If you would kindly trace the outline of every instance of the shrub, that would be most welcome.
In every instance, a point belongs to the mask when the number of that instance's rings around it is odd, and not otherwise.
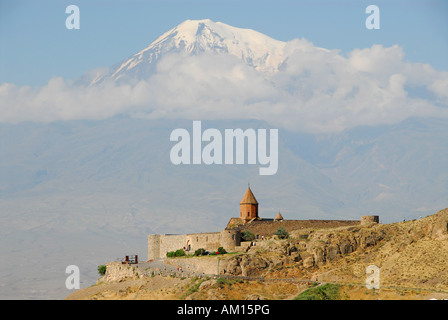
[[[275,231],[274,235],[276,235],[281,239],[286,239],[288,237],[288,233],[285,228],[281,227],[279,228]]]
[[[340,285],[328,283],[323,285],[310,288],[301,293],[293,299],[297,300],[338,300],[340,297]]]
[[[221,254],[226,254],[227,252],[223,247],[219,247],[218,249],[218,253]]]
[[[97,269],[99,274],[102,276],[106,273],[106,267],[105,265],[101,265],[97,267],[99,268]]]
[[[247,241],[251,241],[255,239],[255,236],[251,231],[247,230],[243,232],[242,235],[243,240]]]
[[[204,248],[200,248],[198,249],[194,252],[194,256],[202,256],[205,252],[206,250]]]
[[[167,252],[166,255],[168,257],[178,257],[185,256],[186,254],[184,250],[182,249],[177,249],[179,250]]]
[[[224,278],[218,278],[216,282],[216,285],[220,288],[224,288],[225,285],[232,286],[233,282],[234,281]]]

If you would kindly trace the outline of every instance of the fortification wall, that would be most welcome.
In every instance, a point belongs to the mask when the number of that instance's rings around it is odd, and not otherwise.
[[[97,283],[106,282],[118,282],[122,281],[126,279],[138,279],[142,274],[139,275],[138,272],[135,271],[136,267],[131,265],[123,264],[120,262],[110,262],[105,264],[106,266],[106,272],[103,277],[97,280]]]
[[[375,215],[368,215],[366,216],[362,216],[361,219],[361,224],[380,223],[379,222],[379,216]]]
[[[157,259],[160,257],[160,239],[161,235],[148,235],[148,260]]]
[[[171,251],[176,251],[176,250],[184,248],[186,245],[186,235],[161,235],[160,238],[160,253],[161,257],[165,257],[166,256],[166,252]]]
[[[181,267],[183,271],[198,273],[202,273],[208,275],[218,274],[220,260],[215,258],[211,258],[207,256],[202,257],[190,257],[186,259],[164,259],[164,263],[170,265],[174,267]]]
[[[215,251],[221,246],[228,250],[230,250],[239,245],[240,238],[240,234],[238,230],[224,230],[220,232],[201,233],[178,235],[148,235],[148,260],[158,259],[166,257],[166,252],[175,251],[179,249],[183,249],[188,253],[192,254],[198,249],[202,248],[211,251]]]
[[[358,225],[362,222],[373,222],[378,219],[378,216],[368,216],[361,220],[285,220],[275,221],[271,219],[256,220],[246,224],[242,224],[242,220],[238,218],[231,218],[227,228],[220,232],[187,234],[181,235],[148,235],[148,260],[165,258],[167,252],[180,249],[184,249],[187,253],[192,254],[199,248],[203,248],[209,251],[215,251],[222,246],[228,251],[235,251],[240,245],[241,233],[248,230],[254,234],[258,238],[272,236],[279,227],[285,228],[287,232],[296,230],[312,228],[319,229]]]
[[[241,237],[241,233],[240,230],[228,230],[224,229],[226,230],[221,231],[221,239],[220,243],[222,247],[224,247],[227,251],[232,250],[236,249],[234,248],[240,246]]]
[[[208,250],[216,250],[220,245],[220,241],[221,239],[219,231],[215,233],[206,233],[190,234],[186,235],[187,243],[186,248],[188,252],[192,253],[196,250],[202,248]]]
[[[341,227],[344,226],[348,226],[359,225],[361,221],[353,220],[282,220],[278,221],[270,220],[262,220],[258,221],[254,221],[244,225],[240,225],[238,228],[243,232],[247,230],[253,233],[256,237],[261,238],[262,236],[267,237],[272,236],[276,230],[282,227],[288,232],[296,230],[312,228],[320,229]]]
[[[186,242],[186,235],[148,235],[148,260],[157,259],[161,258],[166,256],[166,252],[170,251],[174,251],[180,249],[184,247]]]

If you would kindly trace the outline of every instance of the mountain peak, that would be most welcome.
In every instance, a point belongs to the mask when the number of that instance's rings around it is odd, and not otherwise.
[[[160,59],[167,54],[176,53],[191,55],[198,55],[206,52],[216,54],[229,54],[235,56],[250,66],[261,72],[275,72],[284,60],[283,51],[285,43],[253,30],[234,27],[220,22],[214,22],[208,18],[200,20],[187,20],[163,34],[148,46],[120,63],[112,67],[110,71],[95,80],[91,85],[101,82],[107,79],[122,80],[133,78],[141,79],[150,77],[155,71],[155,66]]]
[[[209,19],[191,20],[189,19],[184,21],[175,28],[180,29],[196,28],[200,25],[205,25],[212,26],[216,24],[216,23]],[[216,22],[219,23],[221,22]]]

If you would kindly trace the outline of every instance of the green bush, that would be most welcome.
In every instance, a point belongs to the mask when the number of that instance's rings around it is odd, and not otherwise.
[[[106,265],[102,265],[98,266],[98,270],[97,268],[99,274],[102,276],[106,273]]]
[[[242,237],[244,241],[251,241],[255,239],[255,236],[251,231],[247,230],[242,233]]]
[[[293,299],[297,300],[336,300],[340,299],[340,285],[328,283],[323,285],[310,288],[301,293]]]
[[[204,248],[201,248],[197,249],[194,253],[195,256],[202,256],[205,252],[206,250]]]
[[[218,251],[219,254],[226,254],[227,252],[223,247],[219,247],[217,251]]]
[[[280,239],[284,239],[288,238],[288,233],[285,228],[281,227],[279,228],[275,231],[274,235],[277,235]]]
[[[220,288],[224,288],[225,285],[232,286],[232,285],[234,281],[224,278],[218,278],[216,282],[216,285]]]
[[[177,249],[179,250],[167,252],[166,255],[168,257],[177,257],[186,256],[186,254],[184,250],[182,249]]]

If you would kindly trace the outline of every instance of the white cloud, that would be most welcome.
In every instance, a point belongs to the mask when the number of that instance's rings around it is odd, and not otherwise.
[[[390,47],[384,47],[381,45],[374,45],[370,48],[362,49],[355,49],[350,53],[348,61],[353,67],[360,71],[378,75],[397,72],[402,68],[404,54],[402,48],[397,45]]]
[[[21,87],[6,83],[0,85],[0,122],[69,120],[78,119],[103,119],[120,113],[143,114],[151,118],[176,117],[201,120],[214,119],[243,119],[252,118],[265,120],[278,127],[311,132],[334,132],[361,125],[373,125],[397,123],[409,117],[448,117],[448,72],[440,72],[425,64],[405,62],[403,50],[399,46],[385,47],[376,44],[370,48],[353,50],[346,58],[337,51],[318,48],[305,39],[296,39],[288,43],[284,49],[288,57],[278,73],[271,75],[261,73],[246,65],[233,56],[207,54],[196,56],[168,55],[160,61],[155,74],[148,79],[125,85],[105,82],[98,86],[77,86],[59,77],[52,78],[47,85],[39,88]],[[409,87],[422,87],[434,95],[434,99],[411,97],[408,91]]]
[[[436,94],[439,98],[443,100],[445,104],[448,104],[448,72],[442,72],[437,74],[438,76],[437,78],[432,81],[428,87],[429,90]]]

